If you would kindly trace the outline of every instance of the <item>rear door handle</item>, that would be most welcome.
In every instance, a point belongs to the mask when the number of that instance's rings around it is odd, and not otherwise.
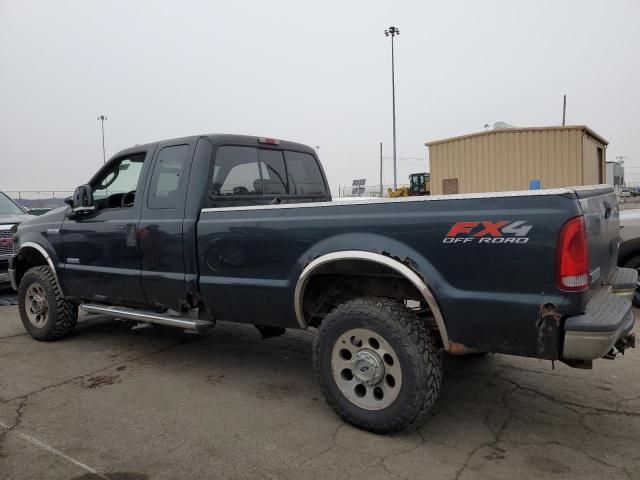
[[[126,224],[126,245],[129,247],[135,247],[137,243],[137,229],[136,224]]]

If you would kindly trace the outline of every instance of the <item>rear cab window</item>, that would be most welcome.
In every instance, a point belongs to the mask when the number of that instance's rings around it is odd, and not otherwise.
[[[262,205],[266,204],[326,200],[328,195],[321,170],[314,156],[307,153],[290,150],[271,149],[249,146],[224,145],[219,147],[215,153],[209,187],[208,203],[210,207],[218,207],[239,205]]]
[[[290,195],[310,196],[327,194],[323,178],[320,170],[315,159],[312,155],[305,153],[290,151],[284,151],[284,155],[287,169],[287,173],[290,185],[289,190]]]

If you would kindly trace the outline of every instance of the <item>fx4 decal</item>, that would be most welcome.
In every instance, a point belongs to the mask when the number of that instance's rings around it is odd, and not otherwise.
[[[468,221],[464,222],[457,222],[452,226],[441,243],[476,243],[499,244],[523,244],[529,241],[528,234],[533,227],[525,221]]]

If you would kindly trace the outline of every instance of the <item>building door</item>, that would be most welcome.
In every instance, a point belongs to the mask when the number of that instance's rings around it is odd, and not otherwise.
[[[455,194],[459,193],[458,182],[458,178],[450,178],[448,179],[443,179],[442,182],[443,190],[443,194]]]

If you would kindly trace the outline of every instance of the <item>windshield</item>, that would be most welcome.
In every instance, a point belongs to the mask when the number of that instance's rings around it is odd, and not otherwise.
[[[4,194],[0,192],[0,214],[9,215],[24,215],[25,212],[17,205]]]

